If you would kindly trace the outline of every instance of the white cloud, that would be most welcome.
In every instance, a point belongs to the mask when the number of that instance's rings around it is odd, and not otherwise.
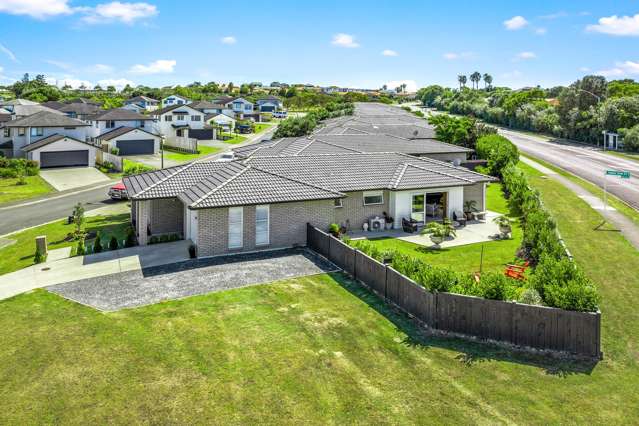
[[[589,72],[591,69],[588,67],[582,66],[584,67],[580,67],[579,70],[579,71],[584,72]]]
[[[518,15],[511,18],[503,22],[504,25],[507,30],[518,30],[523,28],[529,24],[527,20],[523,17]]]
[[[398,87],[402,84],[406,84],[406,92],[411,93],[416,92],[417,90],[417,85],[415,81],[413,80],[392,80],[394,81],[389,81],[385,83],[389,90],[393,90],[397,87]]]
[[[545,35],[547,33],[547,29],[543,27],[539,27],[534,30],[536,35]]]
[[[0,12],[16,15],[24,15],[39,19],[45,19],[53,16],[69,14],[73,13],[73,9],[68,4],[68,0],[0,0]]]
[[[123,3],[118,1],[114,1],[110,3],[100,4],[93,8],[87,7],[77,8],[77,10],[87,14],[81,20],[88,24],[101,24],[115,22],[121,22],[127,24],[131,24],[138,20],[149,18],[158,14],[157,7],[148,3],[141,2],[133,3]]]
[[[360,46],[355,40],[355,37],[352,35],[344,33],[339,33],[334,35],[331,43],[336,46],[348,48],[356,48]]]
[[[137,64],[132,66],[129,71],[136,74],[151,74],[168,73],[172,73],[176,64],[176,60],[157,60],[147,65]]]
[[[617,62],[613,68],[601,70],[596,72],[597,75],[601,75],[607,77],[613,77],[633,75],[639,75],[639,62],[629,61],[625,61],[623,62]]]
[[[515,57],[516,60],[526,60],[533,59],[537,58],[537,56],[534,52],[528,51],[525,51],[518,53]]]
[[[106,79],[100,80],[99,79],[98,84],[104,89],[109,86],[113,86],[117,88],[119,90],[125,87],[127,84],[132,87],[136,87],[134,82],[127,79],[122,78],[120,79]]]
[[[603,17],[598,20],[598,24],[593,24],[586,27],[587,31],[619,36],[639,36],[639,14],[632,16],[623,16],[619,17],[615,15],[608,17]]]
[[[398,54],[396,51],[389,49],[384,49],[381,54],[384,56],[388,56],[393,57],[398,56]]]
[[[539,16],[540,19],[551,20],[555,20],[561,18],[569,16],[567,15],[569,14],[564,11],[559,11],[561,12],[558,12],[546,15]]]
[[[506,72],[501,74],[501,78],[506,79],[516,79],[522,76],[524,74],[518,70],[513,70],[515,71]]]
[[[452,52],[448,52],[443,54],[443,58],[449,60],[467,59],[473,57],[475,53],[471,52],[458,52],[460,53]]]
[[[8,48],[2,44],[0,42],[0,51],[7,55],[9,59],[13,61],[14,62],[19,62],[16,57],[14,53]]]
[[[72,69],[72,65],[66,62],[59,61],[55,60],[44,60],[44,62],[57,67],[64,70],[68,70]]]
[[[232,36],[224,36],[226,37],[222,37],[220,41],[224,44],[231,45],[238,43],[236,37]]]
[[[86,70],[87,72],[96,73],[110,73],[114,70],[112,66],[103,64],[95,64],[87,67]]]

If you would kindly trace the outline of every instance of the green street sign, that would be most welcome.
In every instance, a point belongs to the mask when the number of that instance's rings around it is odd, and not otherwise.
[[[629,171],[608,170],[607,170],[605,172],[606,175],[617,176],[618,176],[623,179],[629,179],[631,176]]]

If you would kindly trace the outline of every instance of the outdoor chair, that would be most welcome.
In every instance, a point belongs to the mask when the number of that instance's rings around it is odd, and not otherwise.
[[[474,212],[472,213],[475,220],[480,221],[485,221],[486,219],[486,211],[483,211],[479,212]]]
[[[455,210],[453,213],[453,219],[459,223],[461,227],[462,226],[466,226],[467,221],[466,217],[462,211],[460,210]]]
[[[402,228],[404,232],[411,233],[417,232],[418,228],[417,222],[413,221],[414,220],[409,220],[405,218],[402,218]]]

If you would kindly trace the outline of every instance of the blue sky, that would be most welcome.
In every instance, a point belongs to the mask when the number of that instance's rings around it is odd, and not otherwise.
[[[457,74],[478,71],[493,74],[494,84],[518,87],[540,84],[544,86],[567,84],[587,73],[603,73],[610,78],[636,78],[639,74],[639,3],[635,1],[446,2],[442,1],[257,1],[160,1],[0,0],[0,84],[6,84],[28,72],[32,74],[42,73],[51,79],[76,85],[80,83],[169,85],[212,81],[225,82],[276,81],[377,88],[386,83],[406,82],[410,88],[434,83],[455,86]]]

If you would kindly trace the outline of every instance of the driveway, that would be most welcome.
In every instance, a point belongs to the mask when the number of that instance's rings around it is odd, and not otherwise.
[[[170,300],[262,283],[338,270],[334,265],[309,251],[302,249],[288,249],[275,251],[185,261],[171,264],[150,267],[139,270],[86,279],[47,287],[48,291],[77,302],[104,311],[114,311],[125,308],[132,308]]]
[[[39,175],[58,191],[63,191],[78,188],[110,181],[109,177],[93,167],[72,167],[68,168],[42,169]]]

